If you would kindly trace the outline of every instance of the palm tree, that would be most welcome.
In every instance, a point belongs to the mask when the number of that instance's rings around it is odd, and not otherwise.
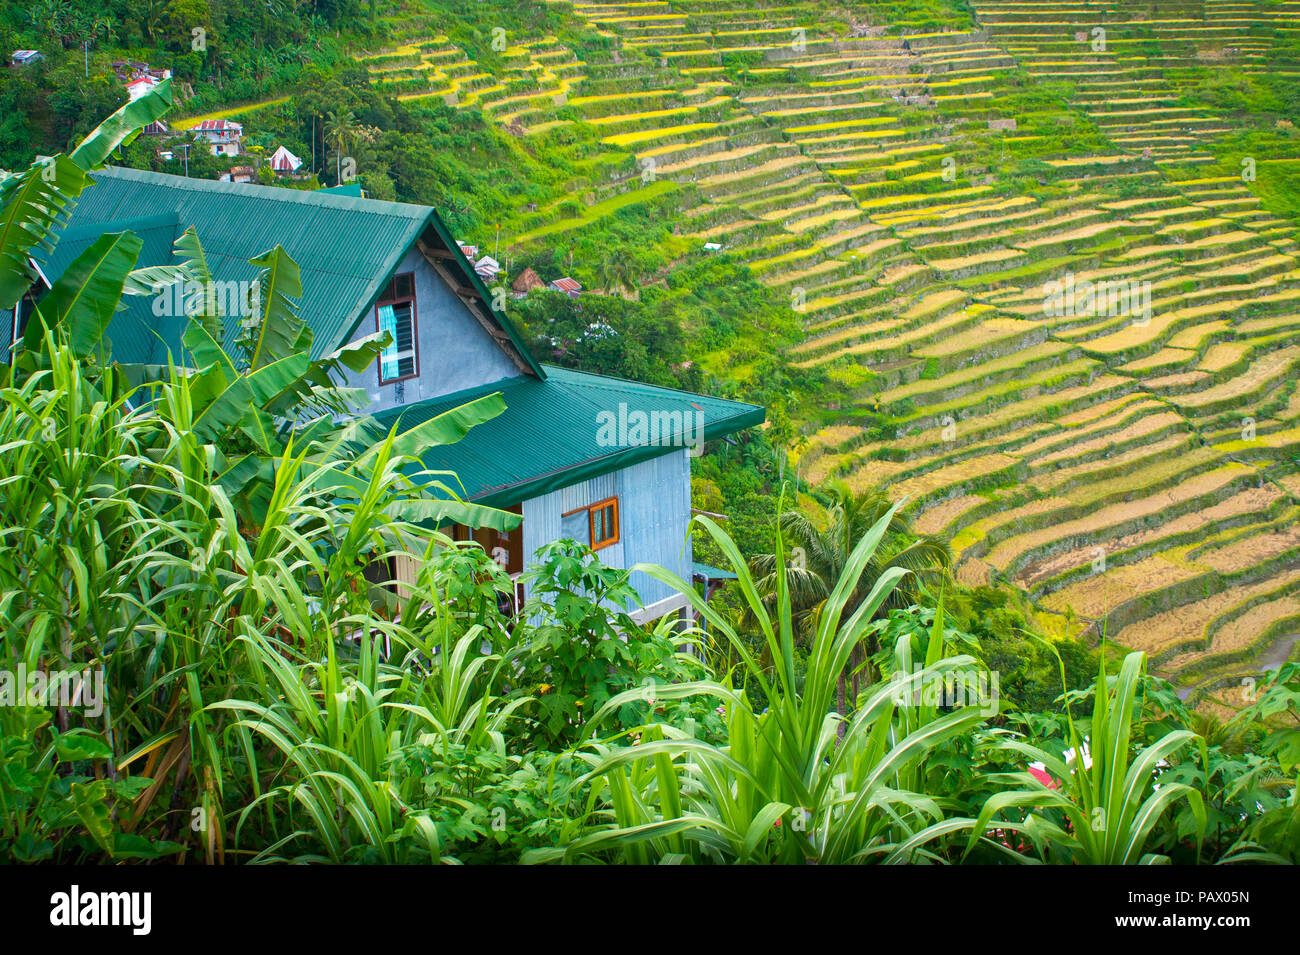
[[[856,493],[842,483],[832,482],[826,487],[832,498],[824,528],[799,510],[786,510],[777,517],[783,539],[789,544],[791,558],[784,565],[784,576],[790,595],[792,614],[798,633],[806,635],[816,628],[818,619],[858,542],[884,515],[891,515],[880,545],[876,548],[845,608],[851,614],[870,593],[875,581],[893,567],[909,572],[878,609],[877,614],[917,603],[927,582],[951,567],[951,554],[945,538],[914,533],[909,521],[879,488]],[[769,600],[777,593],[777,557],[773,554],[755,555],[749,562],[760,592]],[[858,692],[862,661],[856,649],[851,666],[854,699]],[[846,713],[846,681],[841,673],[838,692],[839,713]],[[874,635],[869,641],[869,652],[875,653]]]
[[[617,294],[626,299],[639,300],[639,275],[627,256],[614,251],[607,250],[596,260],[595,275],[597,285],[610,295]]]
[[[351,110],[343,109],[336,113],[332,111],[327,112],[323,133],[326,144],[333,146],[336,154],[336,182],[341,184],[341,161],[343,154],[356,139],[358,128],[355,118]]]
[[[216,70],[217,85],[219,89],[223,89],[223,71],[227,73],[235,66],[235,60],[233,56],[229,51],[222,49],[217,49],[212,55],[212,61]]]
[[[139,13],[139,21],[143,27],[145,34],[151,43],[155,42],[162,29],[162,21],[168,5],[166,0],[145,0]]]

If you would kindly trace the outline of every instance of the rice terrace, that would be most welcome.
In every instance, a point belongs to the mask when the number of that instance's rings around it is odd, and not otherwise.
[[[672,211],[678,234],[722,246],[799,313],[803,333],[788,351],[798,367],[823,371],[844,399],[803,419],[799,463],[804,475],[907,496],[918,530],[951,536],[963,583],[1005,582],[1032,597],[1044,627],[1063,634],[1098,634],[1149,654],[1155,667],[1188,690],[1228,685],[1276,646],[1283,657],[1300,629],[1297,582],[1300,578],[1300,372],[1300,274],[1295,245],[1300,163],[1293,121],[1250,118],[1250,103],[1215,101],[1218,84],[1244,74],[1300,83],[1300,2],[1047,2],[893,5],[710,2],[575,3],[574,13],[613,44],[601,62],[581,62],[552,37],[513,38],[500,74],[486,73],[441,37],[419,37],[366,61],[374,76],[401,94],[475,107],[527,137],[544,137],[569,124],[590,124],[600,133],[591,196],[603,216],[635,201]],[[554,243],[590,220],[543,209],[523,218],[514,243]]]
[[[0,863],[94,865],[98,875],[189,866],[507,864],[984,864],[1248,866],[1300,862],[1300,0],[105,0],[0,1],[0,309]],[[1264,899],[1239,883],[1115,883],[1087,917],[1116,925],[1245,926]],[[158,880],[138,897],[40,881],[36,920],[168,934],[187,882]]]

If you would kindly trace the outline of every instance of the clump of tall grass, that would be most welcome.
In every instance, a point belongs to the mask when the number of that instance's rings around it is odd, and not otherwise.
[[[679,589],[707,622],[713,638],[728,644],[768,705],[758,712],[749,694],[721,681],[697,681],[659,688],[660,700],[711,696],[725,709],[726,739],[721,745],[695,738],[689,729],[658,722],[646,726],[637,739],[615,737],[590,745],[588,783],[608,801],[604,824],[566,847],[530,853],[531,861],[613,856],[626,861],[801,862],[909,862],[932,858],[931,844],[971,825],[971,819],[949,817],[941,800],[913,787],[926,754],[944,741],[969,732],[983,719],[976,708],[945,713],[917,702],[922,684],[976,664],[971,656],[948,654],[940,620],[926,660],[917,663],[903,651],[896,679],[870,687],[847,717],[835,712],[837,685],[855,650],[865,641],[872,618],[907,571],[891,566],[872,581],[861,580],[895,512],[889,511],[859,540],[816,621],[800,681],[796,673],[795,635],[781,539],[776,537],[773,616],[733,540],[707,517],[697,519],[729,560],[772,667],[765,666],[751,644],[723,613],[703,601],[688,584],[659,567],[639,568]],[[632,693],[608,701],[596,723]],[[851,610],[848,603],[859,587],[866,595]]]
[[[399,861],[397,833],[417,834],[425,851],[437,858],[437,838],[384,782],[383,762],[391,747],[433,735],[456,744],[501,747],[501,725],[524,700],[500,701],[487,689],[492,660],[477,653],[482,633],[427,611],[418,630],[386,617],[376,605],[363,568],[378,555],[395,551],[427,554],[448,541],[427,525],[394,517],[427,497],[406,475],[411,459],[395,453],[393,435],[358,454],[348,442],[289,444],[274,465],[260,524],[252,534],[223,484],[219,453],[195,434],[196,378],[177,369],[151,385],[133,389],[115,369],[82,361],[48,333],[45,367],[27,376],[14,364],[0,393],[0,606],[5,610],[0,668],[103,673],[108,693],[104,711],[92,719],[74,707],[57,707],[49,733],[91,732],[105,744],[97,759],[82,762],[96,776],[133,780],[134,799],[118,819],[121,833],[170,842],[201,820],[207,858],[216,862],[224,852],[226,820],[259,827],[257,857],[270,856],[296,839],[336,862],[348,857],[348,843],[364,844],[384,861]],[[312,824],[283,834],[276,815],[256,812],[289,792],[301,807],[319,798]],[[32,719],[26,708],[0,708],[0,731],[16,737]],[[379,664],[371,643],[378,638],[409,665]],[[341,669],[336,654],[356,645],[360,656]],[[268,767],[268,746],[284,758]],[[424,590],[425,606],[437,606],[432,592]]]

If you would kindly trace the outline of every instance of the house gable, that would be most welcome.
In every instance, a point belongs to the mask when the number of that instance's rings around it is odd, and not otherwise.
[[[367,410],[372,413],[501,381],[527,373],[494,338],[481,321],[418,245],[408,250],[393,271],[393,275],[413,275],[416,375],[402,380],[381,383],[378,365],[348,375],[347,386],[364,389],[372,402]],[[363,315],[352,336],[352,342],[378,331],[378,302]]]

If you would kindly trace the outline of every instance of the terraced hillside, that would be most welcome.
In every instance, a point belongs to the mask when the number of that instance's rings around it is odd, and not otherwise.
[[[1157,667],[1191,689],[1220,687],[1281,653],[1300,629],[1300,259],[1295,222],[1266,206],[1256,164],[1300,171],[1296,120],[1198,95],[1256,75],[1300,83],[1300,0],[1085,2],[974,0],[974,19],[954,5],[817,5],[733,0],[576,3],[571,10],[594,39],[581,58],[552,36],[511,37],[502,68],[489,73],[439,36],[369,58],[373,76],[405,97],[431,97],[482,110],[518,136],[574,145],[592,172],[581,217],[556,204],[526,213],[514,246],[561,245],[585,224],[634,203],[665,208],[684,237],[738,258],[800,313],[806,337],[787,356],[797,367],[827,376],[840,400],[807,416],[799,466],[805,475],[906,495],[920,530],[951,534],[961,580],[972,585],[1001,580],[1029,594],[1054,632],[1099,634],[1150,653]],[[1282,137],[1288,148],[1257,156],[1232,151],[1243,128]]]

